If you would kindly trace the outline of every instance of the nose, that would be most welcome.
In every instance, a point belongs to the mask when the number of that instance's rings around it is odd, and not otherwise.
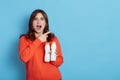
[[[40,24],[41,22],[40,18],[39,20],[38,18],[37,23]]]

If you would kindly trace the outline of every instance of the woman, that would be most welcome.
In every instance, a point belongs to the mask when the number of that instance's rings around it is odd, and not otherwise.
[[[29,24],[29,29],[27,33],[23,35],[21,35],[19,43],[19,51],[20,59],[25,63],[26,67],[26,80],[61,80],[61,75],[60,71],[58,67],[63,63],[63,58],[61,50],[60,44],[57,37],[52,33],[49,31],[49,27],[48,18],[46,14],[43,10],[38,9],[34,11],[33,11],[30,17]]]

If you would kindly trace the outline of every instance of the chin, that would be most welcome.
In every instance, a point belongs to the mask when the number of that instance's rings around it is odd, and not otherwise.
[[[38,32],[38,34],[42,32],[40,31],[36,31],[37,34]]]

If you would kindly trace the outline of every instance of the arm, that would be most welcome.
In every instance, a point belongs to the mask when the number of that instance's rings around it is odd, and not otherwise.
[[[34,53],[36,49],[36,47],[37,49],[42,42],[38,39],[36,39],[31,43],[29,43],[27,39],[26,40],[25,36],[23,36],[20,38],[19,45],[19,51],[20,59],[25,63],[27,63],[35,53]]]
[[[51,65],[52,64],[58,67],[63,63],[63,59],[62,52],[59,41],[57,38],[58,37],[56,37],[52,40],[56,42],[57,49],[56,47],[57,56],[56,61],[51,61]]]

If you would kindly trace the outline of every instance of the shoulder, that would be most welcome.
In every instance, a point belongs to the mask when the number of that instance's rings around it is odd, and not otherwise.
[[[30,44],[32,41],[28,39],[25,35],[22,35],[19,40],[20,43]]]
[[[20,37],[20,41],[24,41],[22,42],[26,41],[25,42],[27,41],[28,43],[29,40],[26,35],[21,35]]]
[[[21,34],[20,39],[27,39],[26,35],[22,35]]]
[[[58,37],[56,36],[54,36],[53,41],[58,40]]]
[[[52,41],[54,41],[58,43],[59,43],[59,40],[57,36],[54,36],[54,37]]]

